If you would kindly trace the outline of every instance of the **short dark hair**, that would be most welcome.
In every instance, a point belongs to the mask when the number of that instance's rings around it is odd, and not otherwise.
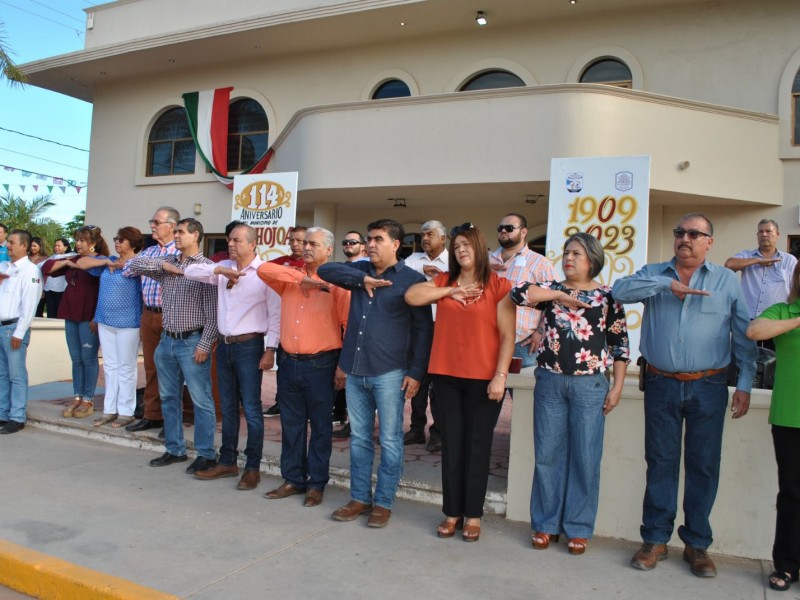
[[[305,232],[308,228],[304,226],[293,226],[291,227],[290,227],[287,233],[287,235],[292,235],[290,234],[296,231],[301,232]]]
[[[55,240],[56,242],[60,241],[65,246],[66,250],[66,252],[70,252],[72,251],[72,247],[69,241],[65,238],[57,238],[59,239]]]
[[[226,225],[225,230],[225,235],[227,239],[235,228],[241,225],[245,225],[245,222],[234,220]]]
[[[687,220],[695,218],[700,218],[704,220],[707,224],[709,230],[708,232],[712,237],[714,233],[713,225],[709,218],[703,214],[698,212],[690,212],[680,217],[677,223],[679,224]]]
[[[503,218],[509,217],[513,217],[517,218],[520,222],[521,227],[527,229],[527,218],[522,215],[518,213],[512,212],[511,212],[504,215]]]
[[[369,231],[377,229],[384,230],[392,240],[397,240],[402,244],[405,233],[403,225],[397,221],[392,219],[379,219],[379,220],[372,222],[367,225],[367,230]]]
[[[0,229],[2,229],[6,234],[8,231],[8,227],[4,223],[0,223]]]
[[[198,243],[202,241],[204,236],[204,229],[201,223],[197,220],[193,218],[185,218],[178,221],[178,225],[186,225],[187,231],[190,233],[199,233],[198,239]]]
[[[32,237],[29,231],[24,229],[15,229],[11,231],[10,235],[16,235],[18,238],[20,243],[30,250],[30,248]],[[7,228],[4,230],[7,231]]]
[[[144,246],[144,239],[141,231],[137,228],[129,226],[118,229],[118,236],[128,241],[133,251],[137,254]]]
[[[365,243],[364,239],[362,235],[359,231],[353,230],[351,230],[346,232],[345,236],[352,234],[358,235],[359,239],[359,243],[363,244]]]

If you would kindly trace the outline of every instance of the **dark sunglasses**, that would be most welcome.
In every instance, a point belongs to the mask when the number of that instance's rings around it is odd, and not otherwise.
[[[713,236],[708,233],[697,230],[687,230],[680,228],[673,229],[673,234],[676,239],[682,239],[686,234],[692,241],[697,240],[700,236],[711,237]]]
[[[465,232],[469,230],[474,229],[474,225],[470,222],[466,222],[459,226],[453,227],[450,232],[450,237],[452,238],[459,233]]]
[[[126,239],[118,236],[113,237],[113,239],[114,243],[120,243]]]
[[[501,224],[497,226],[497,232],[500,233],[504,232],[509,233],[513,232],[516,229],[520,229],[523,227],[521,226],[517,226],[509,224]]]
[[[341,245],[344,246],[362,245],[364,243],[358,240],[347,240],[347,239],[341,241]]]

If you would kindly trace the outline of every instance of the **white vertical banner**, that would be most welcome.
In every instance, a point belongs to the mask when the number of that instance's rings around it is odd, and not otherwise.
[[[605,266],[596,279],[602,284],[612,285],[615,280],[633,273],[646,263],[649,214],[649,190],[650,156],[633,156],[626,157],[555,158],[551,163],[550,190],[546,255],[562,279],[561,263],[564,243],[569,236],[578,232],[586,232],[598,238],[605,250]],[[642,304],[625,305],[632,361],[638,357],[642,309]]]
[[[268,261],[290,253],[288,242],[288,234],[291,227],[295,225],[298,179],[298,172],[287,172],[283,173],[266,173],[251,175],[238,175],[234,177],[233,189],[232,220],[241,221],[255,228],[257,232],[257,252],[263,260]]]

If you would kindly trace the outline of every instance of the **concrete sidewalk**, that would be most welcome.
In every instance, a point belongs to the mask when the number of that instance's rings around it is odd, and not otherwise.
[[[262,494],[281,480],[267,476],[256,491],[235,491],[236,478],[202,482],[183,473],[185,463],[154,469],[146,464],[158,452],[118,446],[51,432],[32,425],[20,433],[0,439],[3,484],[0,488],[0,539],[103,573],[186,599],[286,597],[407,598],[418,596],[452,598],[642,598],[752,599],[769,597],[792,598],[798,595],[765,591],[764,580],[768,565],[754,561],[718,558],[719,576],[711,580],[692,577],[677,550],[653,572],[643,573],[627,566],[635,544],[595,538],[584,557],[570,557],[563,542],[544,552],[531,549],[529,526],[492,515],[484,517],[482,539],[474,544],[436,538],[434,528],[442,516],[438,507],[399,499],[387,529],[368,529],[364,517],[350,524],[331,521],[330,512],[350,498],[346,490],[329,487],[320,508],[303,508],[301,496],[269,501]],[[49,577],[46,566],[36,574],[40,579]]]

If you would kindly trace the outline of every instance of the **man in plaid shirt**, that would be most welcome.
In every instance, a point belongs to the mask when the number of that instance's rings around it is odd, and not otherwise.
[[[217,320],[217,290],[215,286],[172,275],[173,270],[183,270],[191,264],[214,264],[200,253],[199,245],[203,237],[203,227],[199,221],[189,218],[178,221],[174,237],[178,255],[154,257],[140,255],[127,264],[131,275],[143,275],[161,281],[163,305],[163,334],[155,353],[164,421],[166,453],[150,462],[150,466],[159,467],[187,460],[181,415],[182,389],[185,381],[194,405],[195,425],[194,442],[198,457],[186,470],[190,475],[216,466],[216,452],[214,446],[216,418],[211,386],[209,354],[218,335]]]
[[[527,282],[539,282],[553,280],[557,277],[551,263],[543,256],[527,248],[526,237],[528,232],[526,217],[516,213],[508,213],[501,220],[497,228],[499,248],[490,254],[490,265],[497,274],[511,281],[514,286]],[[535,365],[540,338],[538,328],[541,316],[541,312],[530,307],[517,306],[515,347],[514,356],[522,358],[522,367]]]
[[[145,371],[144,411],[141,420],[125,427],[130,432],[142,431],[163,426],[156,366],[154,359],[155,350],[160,340],[162,331],[162,301],[160,280],[142,276],[143,307],[140,331]],[[141,256],[158,257],[177,254],[174,239],[174,229],[180,218],[179,212],[170,206],[157,209],[149,223],[153,239],[158,243],[142,251]],[[128,272],[123,269],[123,273],[128,277]],[[160,437],[164,436],[162,430]]]

